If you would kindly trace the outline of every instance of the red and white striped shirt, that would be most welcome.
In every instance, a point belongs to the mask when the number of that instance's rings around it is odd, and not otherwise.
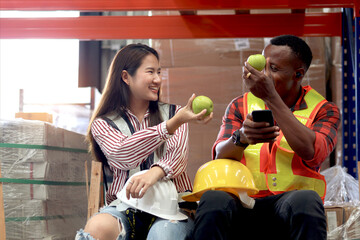
[[[110,126],[106,121],[100,118],[95,119],[91,126],[91,132],[95,140],[106,157],[111,170],[113,171],[113,182],[107,192],[105,201],[109,204],[116,199],[116,194],[124,187],[127,176],[127,171],[137,167],[153,152],[166,141],[166,150],[158,162],[155,163],[151,166],[160,166],[166,174],[164,179],[173,179],[178,192],[192,191],[191,181],[186,172],[188,157],[188,123],[183,124],[177,129],[173,135],[170,135],[167,130],[165,121],[155,126],[149,127],[149,111],[147,111],[141,124],[133,113],[128,110],[125,112],[134,128],[135,132],[132,136],[128,136]],[[176,113],[180,110],[181,106],[176,106]]]

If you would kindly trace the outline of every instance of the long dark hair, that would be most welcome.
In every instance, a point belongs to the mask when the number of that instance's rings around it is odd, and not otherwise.
[[[102,162],[103,164],[108,165],[106,157],[95,140],[91,132],[91,125],[96,118],[104,116],[110,113],[115,113],[120,117],[125,113],[125,109],[129,107],[130,101],[129,103],[130,91],[129,86],[123,81],[122,76],[123,70],[126,70],[131,76],[135,75],[137,70],[140,66],[147,55],[152,54],[159,60],[158,54],[156,50],[146,45],[138,43],[139,44],[129,44],[117,52],[110,66],[106,82],[101,99],[91,118],[87,133],[87,140],[89,143],[89,150],[95,159]],[[156,125],[163,121],[158,107],[159,93],[158,94],[158,101],[149,101],[150,122],[150,126]],[[156,150],[156,154],[160,157],[162,155],[164,148],[164,144]]]

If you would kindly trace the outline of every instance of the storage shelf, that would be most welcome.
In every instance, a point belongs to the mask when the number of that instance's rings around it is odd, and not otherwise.
[[[0,0],[0,8],[3,10],[40,10],[44,11],[57,10],[68,10],[91,11],[131,11],[135,10],[139,11],[154,10],[210,10],[233,9],[280,9],[289,8],[294,9],[317,8],[353,8],[356,0],[304,0],[300,1],[296,0],[275,0],[271,1],[267,0],[129,0],[125,1],[113,0],[53,0]]]
[[[162,10],[180,11],[180,16],[83,16],[76,18],[19,18],[0,18],[0,39],[49,38],[91,40],[108,39],[151,39],[218,38],[269,37],[283,34],[293,34],[299,36],[342,36],[344,43],[348,39],[355,38],[355,43],[343,45],[343,52],[354,52],[343,57],[343,85],[347,87],[344,91],[342,111],[343,115],[343,125],[352,124],[347,133],[343,133],[344,165],[354,169],[359,158],[360,90],[359,86],[360,78],[360,58],[359,54],[360,44],[360,16],[359,12],[360,0],[289,0],[193,0],[130,0],[126,1],[112,0],[60,0],[56,1],[42,0],[0,0],[0,10],[38,10],[42,11],[59,10],[100,11],[139,11]],[[292,9],[292,13],[286,14],[249,14],[249,9]],[[309,13],[304,10],[310,8],[340,8],[354,10],[340,13]],[[235,15],[197,15],[197,10],[228,10],[235,10]],[[348,29],[348,33],[342,32],[344,28]],[[349,169],[353,176],[358,176]]]
[[[289,14],[252,14],[230,15],[196,15],[174,16],[84,16],[73,18],[0,18],[0,38],[5,39],[39,38],[74,39],[88,40],[93,39],[173,39],[196,38],[225,38],[258,37],[271,37],[285,33],[301,36],[341,36],[341,13],[291,13]]]

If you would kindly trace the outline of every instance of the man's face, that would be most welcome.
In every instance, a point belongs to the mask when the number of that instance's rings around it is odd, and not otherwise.
[[[266,59],[269,58],[268,66],[267,66],[265,71],[271,75],[274,81],[275,88],[278,93],[283,100],[286,100],[289,96],[293,96],[293,94],[298,94],[300,85],[299,79],[295,77],[296,75],[296,70],[302,66],[300,61],[295,55],[292,51],[290,47],[286,46],[279,46],[270,44],[265,48],[263,53]]]

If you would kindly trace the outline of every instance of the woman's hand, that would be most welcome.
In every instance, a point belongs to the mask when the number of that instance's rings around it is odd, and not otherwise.
[[[196,121],[198,123],[205,124],[209,122],[213,117],[213,112],[210,113],[210,115],[206,116],[205,115],[207,111],[206,109],[202,110],[200,113],[196,114],[193,111],[192,107],[192,103],[196,96],[195,94],[191,94],[193,95],[189,98],[188,102],[185,107],[184,107],[175,115],[178,115],[179,114],[181,119],[183,120],[183,124],[184,123],[192,121]]]
[[[206,109],[202,110],[200,113],[196,114],[193,112],[192,107],[192,103],[196,96],[197,95],[193,94],[192,95],[189,99],[187,104],[180,111],[175,114],[175,116],[166,122],[167,129],[169,133],[169,134],[173,134],[179,126],[185,123],[189,122],[194,121],[201,124],[205,124],[209,122],[213,117],[213,112],[209,114],[211,115],[205,116],[206,112]]]
[[[154,184],[160,179],[165,176],[165,174],[161,167],[155,166],[154,166],[143,174],[137,175],[132,177],[127,181],[129,182],[126,188],[126,195],[127,199],[130,199],[130,195],[133,198],[142,198],[148,189],[150,187]]]

